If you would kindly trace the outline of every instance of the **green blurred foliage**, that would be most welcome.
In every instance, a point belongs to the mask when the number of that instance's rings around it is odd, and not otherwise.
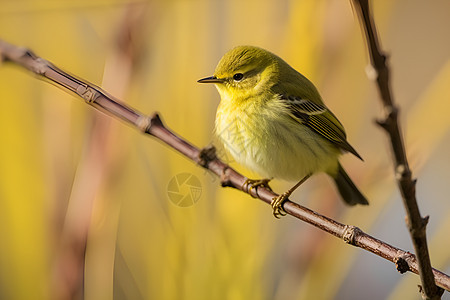
[[[416,287],[419,282],[418,276],[397,274],[393,265],[380,258],[344,244],[339,240],[292,218],[274,219],[268,206],[232,189],[220,188],[218,179],[154,139],[146,137],[117,121],[110,121],[77,98],[35,78],[17,67],[5,63],[0,66],[0,251],[0,299],[50,299],[69,279],[55,277],[69,250],[63,242],[87,239],[83,296],[87,299],[362,299],[398,298],[402,295],[419,298]],[[353,16],[350,1],[327,0],[219,1],[124,1],[120,0],[68,1],[2,1],[0,5],[0,39],[29,48],[58,66],[104,88],[137,109],[148,114],[158,110],[167,126],[200,148],[215,142],[213,135],[214,117],[219,97],[213,87],[196,85],[196,79],[211,75],[220,57],[229,49],[240,44],[257,45],[276,53],[316,83],[327,104],[345,125],[350,141],[366,161],[362,163],[350,156],[343,156],[343,164],[372,203],[369,207],[346,208],[337,200],[338,196],[324,176],[316,176],[295,193],[294,200],[344,223],[356,225],[370,234],[406,250],[413,250],[403,220],[404,213],[394,181],[389,150],[384,134],[373,122],[380,110],[377,89],[366,77],[367,55],[359,25]],[[385,1],[373,1],[375,16],[383,46],[389,52],[394,95],[402,110],[401,116],[407,148],[414,175],[419,178],[418,197],[422,214],[431,216],[428,234],[433,266],[449,273],[450,269],[450,241],[448,237],[450,205],[446,199],[450,165],[448,154],[450,143],[448,110],[450,105],[448,83],[450,79],[449,1]],[[199,178],[201,193],[197,203],[188,207],[175,206],[168,197],[169,181],[182,172]],[[118,51],[117,38],[133,17],[139,19],[138,26],[133,27],[132,62],[126,73],[127,56]],[[255,176],[234,163],[228,154],[218,151],[224,160],[251,177]],[[274,181],[273,189],[283,192],[291,183]],[[192,191],[184,184],[178,192],[183,195]],[[81,273],[73,266],[74,276]]]

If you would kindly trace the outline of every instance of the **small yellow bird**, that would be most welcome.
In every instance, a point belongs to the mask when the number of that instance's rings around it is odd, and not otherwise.
[[[271,201],[275,218],[286,214],[283,205],[292,192],[313,174],[319,172],[325,172],[333,178],[344,201],[349,205],[362,204],[367,206],[368,202],[354,184],[337,159],[344,152],[349,152],[361,159],[360,154],[346,141],[346,134],[342,125],[331,111],[325,106],[319,93],[313,84],[305,77],[290,66],[282,59],[270,52],[254,46],[238,46],[225,54],[217,65],[214,75],[197,81],[201,83],[214,83],[221,97],[221,101],[216,114],[215,131],[223,143],[225,148],[237,162],[268,178],[276,178],[298,182],[295,186]],[[267,185],[268,179],[250,181],[255,185]]]

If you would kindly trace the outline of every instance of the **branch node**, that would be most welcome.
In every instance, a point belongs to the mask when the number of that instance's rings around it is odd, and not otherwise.
[[[221,185],[223,187],[233,187],[233,185],[230,179],[230,177],[227,171],[230,168],[227,166],[225,166],[222,173],[220,177]]]
[[[432,299],[441,299],[442,295],[443,295],[445,290],[438,286],[436,286],[437,290],[436,291],[435,297],[433,298]],[[431,298],[426,295],[425,291],[422,286],[423,285],[417,285],[419,289],[419,293],[421,294],[422,299],[431,299]]]
[[[376,118],[375,123],[381,127],[385,130],[387,131],[388,129],[388,123],[386,119],[377,119]]]
[[[394,127],[398,114],[398,108],[390,103],[390,105],[386,105],[382,108],[384,108],[384,117],[376,120],[375,122],[384,129],[389,132],[389,131],[393,125]]]
[[[151,118],[151,122],[150,127],[156,126],[163,127],[164,127],[161,119],[158,113],[156,111]]]
[[[156,127],[163,128],[165,128],[161,119],[158,113],[156,112],[150,117],[149,118],[150,120],[149,125],[147,125],[144,129],[145,124],[140,123],[142,127],[140,127],[141,130],[145,130],[144,133],[147,133],[151,135],[154,135],[154,131],[152,129]],[[141,120],[138,119],[135,123],[139,124],[139,122],[143,122],[145,121]]]
[[[345,243],[353,245],[355,245],[356,239],[356,238],[361,232],[361,231],[358,227],[351,225],[345,225],[344,230],[344,232],[342,238],[343,239]]]
[[[401,181],[408,177],[410,173],[409,169],[403,164],[399,164],[396,168],[395,172],[395,176],[396,180]]]
[[[367,76],[369,80],[376,80],[378,76],[378,72],[376,68],[371,64],[368,64],[365,69],[366,75]]]
[[[402,274],[408,271],[410,271],[409,265],[406,259],[407,259],[407,257],[403,255],[396,257],[393,262],[394,262],[397,270],[399,272]]]
[[[384,107],[385,113],[387,117],[388,118],[393,120],[397,119],[398,113],[398,108],[393,104],[389,104],[391,105],[385,105]]]
[[[140,116],[136,122],[136,125],[140,131],[144,133],[148,132],[149,129],[152,124],[152,118],[148,116],[143,116],[145,115],[141,116]]]
[[[23,52],[22,56],[27,56],[33,59],[39,59],[39,58],[34,52],[29,49],[25,48],[18,48],[21,49]]]
[[[217,159],[216,153],[216,149],[213,145],[209,145],[202,149],[201,150],[198,155],[198,164],[206,169],[210,161]]]
[[[47,61],[41,58],[35,58],[30,66],[33,72],[34,72],[39,75],[44,75],[47,69],[47,65],[48,65]]]
[[[428,215],[423,218],[422,219],[422,226],[425,227],[428,225],[429,220],[430,216]]]

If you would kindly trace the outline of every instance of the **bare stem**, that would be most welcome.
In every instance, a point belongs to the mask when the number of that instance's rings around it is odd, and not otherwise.
[[[28,50],[20,48],[0,40],[0,57],[5,61],[9,61],[25,68],[61,86],[83,98],[89,104],[111,116],[122,120],[144,133],[152,135],[199,165],[211,171],[220,177],[222,186],[229,186],[247,193],[269,204],[278,195],[263,187],[251,188],[243,183],[248,179],[217,158],[213,147],[206,148],[201,150],[175,134],[165,126],[157,113],[147,116],[128,106],[109,95],[104,91],[94,85],[66,73]],[[396,264],[398,270],[402,273],[409,271],[418,274],[418,264],[414,255],[383,242],[365,233],[357,227],[343,224],[300,205],[287,200],[284,205],[286,212],[292,216],[310,224],[343,240],[347,243],[369,251]],[[440,271],[433,269],[437,285],[450,291],[450,277]]]
[[[369,52],[371,64],[376,73],[376,80],[382,103],[384,108],[385,114],[377,123],[384,128],[390,139],[392,152],[394,159],[396,180],[402,196],[404,206],[407,214],[406,221],[418,260],[419,273],[422,285],[422,297],[425,299],[440,299],[442,294],[435,283],[428,250],[426,235],[426,226],[428,222],[428,217],[422,218],[417,203],[415,190],[416,184],[416,180],[412,178],[412,173],[409,166],[407,158],[401,130],[398,120],[399,109],[394,102],[390,86],[390,71],[387,63],[388,57],[381,49],[379,40],[373,18],[370,9],[368,0],[352,0],[364,31]]]

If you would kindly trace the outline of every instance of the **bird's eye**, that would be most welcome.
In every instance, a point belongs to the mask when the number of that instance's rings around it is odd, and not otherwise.
[[[233,75],[233,79],[236,81],[239,81],[243,79],[244,75],[241,73],[237,73]]]

